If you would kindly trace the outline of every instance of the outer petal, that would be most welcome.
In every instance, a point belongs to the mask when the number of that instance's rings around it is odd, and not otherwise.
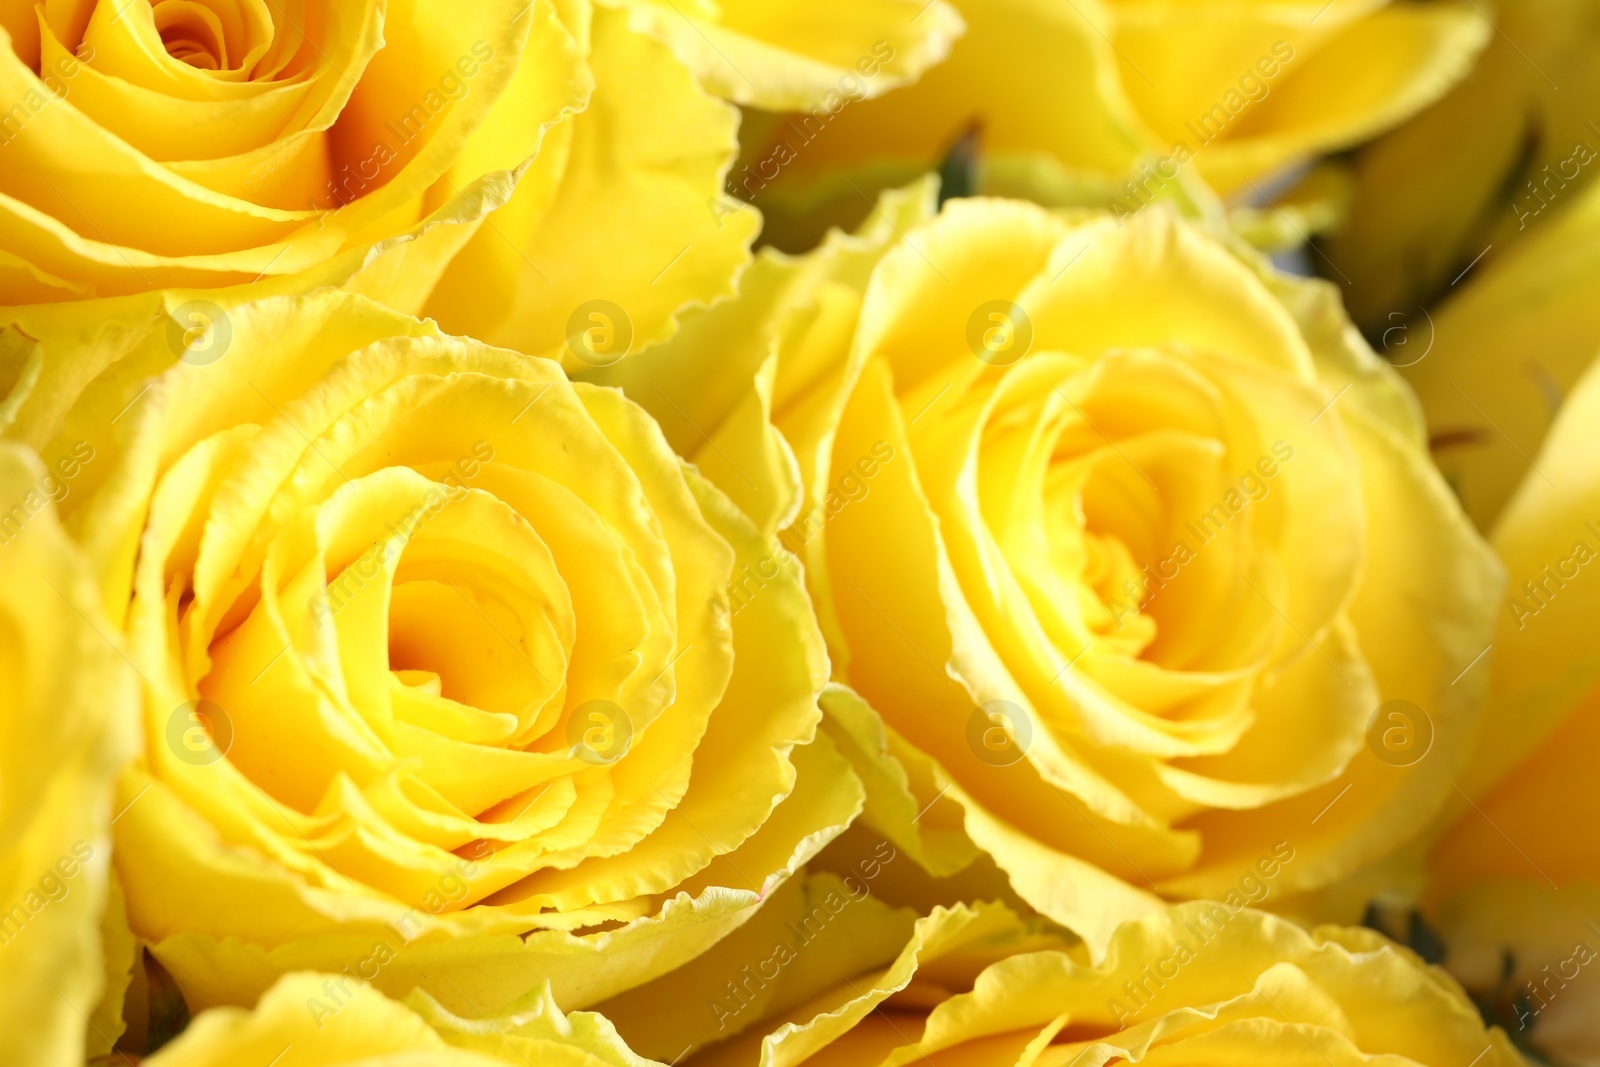
[[[1600,411],[1600,366],[1592,366],[1580,377],[1537,457],[1537,470],[1528,472],[1495,528],[1493,543],[1509,578],[1496,618],[1489,709],[1462,787],[1474,798],[1512,772],[1529,787],[1539,781],[1539,771],[1522,767],[1531,757],[1560,760],[1567,749],[1552,738],[1558,730],[1581,730],[1592,714],[1593,689],[1600,676],[1589,635],[1600,616],[1600,598],[1588,587],[1585,558],[1600,547],[1600,535],[1592,528],[1600,503],[1600,445],[1592,430]]]
[[[594,381],[619,387],[657,419],[673,446],[766,530],[776,531],[794,523],[805,478],[801,465],[813,470],[821,458],[814,449],[799,456],[777,425],[816,416],[805,396],[818,374],[827,374],[846,338],[858,299],[853,296],[899,232],[933,215],[933,181],[926,177],[906,189],[885,194],[878,213],[856,235],[831,235],[823,249],[803,259],[764,249],[740,280],[738,298],[685,312],[680,333],[634,358],[585,374]],[[725,373],[708,377],[698,372],[713,355]]]
[[[1047,156],[1059,167],[1122,176],[1142,152],[1157,146],[1124,94],[1108,32],[1112,17],[1098,0],[1065,5],[1042,0],[987,0],[958,5],[968,27],[944,62],[927,71],[914,85],[875,99],[843,103],[774,122],[752,144],[729,183],[763,209],[770,202],[781,219],[821,209],[841,225],[861,219],[880,190],[901,185],[936,167],[957,139],[976,129],[984,158],[1011,161]],[[821,234],[808,232],[782,247],[808,248]]]
[[[370,974],[376,987],[397,997],[420,987],[453,1012],[470,1017],[505,999],[507,991],[534,989],[548,982],[559,1002],[586,1008],[686,964],[759,913],[764,900],[856,817],[862,799],[845,763],[823,743],[818,749],[800,750],[795,761],[803,765],[792,803],[738,850],[728,854],[673,896],[647,902],[652,912],[605,931],[571,933],[557,929],[540,930],[522,937],[485,929],[451,939],[434,938],[410,942],[377,915],[364,916],[349,908],[336,929],[271,949],[232,938],[177,933],[152,948],[197,1007],[248,1002],[285,973],[318,968]],[[280,890],[270,896],[251,885],[252,899],[281,912],[307,910]],[[591,921],[609,921],[613,916],[597,911]],[[327,920],[319,915],[309,921],[327,929]]]
[[[1425,358],[1404,368],[1421,401],[1434,439],[1436,460],[1470,516],[1488,532],[1520,483],[1530,478],[1544,481],[1535,460],[1555,418],[1600,349],[1600,311],[1592,297],[1600,269],[1600,188],[1573,192],[1565,210],[1513,247],[1491,252],[1425,321],[1402,311],[1391,321],[1403,324],[1417,342],[1428,345]]]
[[[1082,1067],[1118,1062],[1161,1064],[1217,1063],[1442,1064],[1471,1058],[1512,1067],[1521,1062],[1503,1032],[1486,1030],[1473,1005],[1447,976],[1368,931],[1323,927],[1311,933],[1260,912],[1196,902],[1122,925],[1103,964],[1088,966],[1080,948],[1059,943],[993,905],[937,910],[919,922],[898,959],[886,968],[845,980],[802,1006],[774,1011],[764,1040],[752,1034],[724,1042],[704,1054],[707,1063],[773,1066],[803,1062],[899,1065],[918,1062],[1051,1063]]]
[[[1488,659],[1490,696],[1483,726],[1444,827],[1426,860],[1425,906],[1448,951],[1445,963],[1503,1025],[1547,1056],[1579,1063],[1599,1050],[1593,979],[1582,972],[1600,947],[1600,932],[1592,925],[1600,876],[1600,850],[1582,829],[1600,818],[1600,790],[1594,788],[1590,758],[1600,740],[1600,673],[1592,637],[1600,605],[1586,570],[1600,554],[1600,534],[1594,526],[1600,495],[1594,421],[1600,411],[1600,371],[1592,367],[1582,375],[1552,426],[1535,463],[1497,522],[1494,544],[1510,576]],[[1514,256],[1537,245],[1542,235],[1513,251]]]
[[[1429,104],[1460,79],[1492,30],[1473,5],[1365,2],[1324,10],[1310,3],[1248,4],[1105,0],[1059,4],[1029,0],[959,3],[969,28],[947,62],[930,70],[916,85],[888,96],[770,122],[751,139],[732,184],[774,217],[772,239],[783,248],[808,248],[819,236],[806,215],[843,223],[859,218],[870,194],[949,161],[971,160],[974,184],[988,195],[1024,195],[1048,204],[1089,196],[1096,205],[1111,202],[1129,213],[1159,199],[1192,199],[1196,170],[1223,195],[1257,193],[1247,187],[1325,152],[1366,140]],[[1338,216],[1331,198],[1304,208],[1298,216],[1325,224]]]
[[[569,1067],[646,1067],[650,1062],[633,1054],[604,1019],[584,1013],[564,1016],[545,989],[493,1016],[469,1020],[451,1014],[422,994],[414,995],[402,1006],[347,975],[299,972],[285,976],[263,995],[253,1011],[225,1007],[204,1012],[174,1041],[145,1062],[152,1067],[223,1067],[250,1062],[278,1062],[290,1067],[337,1067],[378,1062],[395,1067],[489,1067],[509,1063],[545,1063]]]
[[[424,311],[450,330],[529,352],[556,356],[572,369],[613,361],[673,334],[679,307],[729,294],[733,277],[748,261],[748,247],[759,221],[748,209],[719,206],[719,189],[735,149],[736,112],[705,95],[667,49],[629,28],[622,14],[603,8],[596,13],[591,56],[597,87],[587,110],[574,118],[560,187],[544,212],[531,208],[546,195],[538,178],[477,232],[444,276]],[[573,350],[592,324],[590,312],[602,313],[613,333],[602,350]]]
[[[918,917],[911,911],[886,905],[872,894],[872,882],[857,876],[844,880],[830,874],[815,874],[791,880],[778,890],[750,922],[690,963],[650,983],[598,1005],[596,1010],[614,1022],[634,1047],[668,1061],[692,1050],[760,1027],[767,1017],[806,1001],[847,976],[887,964],[899,952]],[[894,848],[885,846],[879,852],[883,866],[895,861]]]
[[[1116,36],[1127,91],[1164,146],[1185,142],[1194,147],[1198,166],[1220,194],[1228,195],[1294,161],[1361,142],[1423,109],[1461,79],[1493,31],[1485,18],[1470,5],[1398,3],[1320,13],[1314,6],[1259,5],[1244,12],[1221,6],[1178,13],[1166,6],[1119,3]],[[1224,133],[1215,140],[1199,138],[1195,132],[1219,104],[1231,112],[1242,91],[1251,95],[1236,124],[1229,114]],[[1283,60],[1282,69],[1266,80],[1256,65],[1262,58]],[[1289,60],[1277,45],[1288,44]]]
[[[468,1019],[452,1014],[420,991],[408,997],[405,1004],[424,1019],[452,1046],[484,1052],[506,1062],[548,1063],[578,1067],[652,1067],[654,1062],[636,1055],[619,1036],[611,1022],[602,1015],[590,1012],[574,1012],[565,1016],[546,987],[506,1007],[497,1016],[476,1015]]]
[[[628,11],[632,25],[666,43],[711,91],[738,103],[773,111],[806,110],[843,97],[875,96],[915,81],[927,69],[943,60],[962,29],[962,19],[946,0],[926,4],[919,0],[829,0],[820,6],[789,1],[736,0],[717,4],[687,4],[688,11],[669,0],[603,0]]]
[[[0,450],[0,582],[0,666],[4,772],[0,774],[0,882],[3,888],[0,934],[5,961],[0,999],[0,1046],[7,1061],[52,1067],[81,1064],[87,1042],[107,1049],[115,1035],[96,1037],[85,1030],[106,981],[101,959],[100,914],[107,903],[112,781],[133,747],[131,708],[137,682],[99,605],[84,559],[60,529],[52,502],[73,490],[73,478],[94,455],[91,448],[66,467],[45,468],[30,450],[7,443]]]
[[[978,852],[961,827],[961,807],[942,799],[953,783],[940,767],[885,725],[880,716],[848,688],[832,684],[821,697],[828,729],[839,741],[863,781],[868,795],[860,826],[880,833],[909,855],[924,869],[936,877],[957,873],[977,858]]]
[[[1559,216],[1594,175],[1593,154],[1600,150],[1600,134],[1591,126],[1600,98],[1600,73],[1592,59],[1600,33],[1582,0],[1531,0],[1492,8],[1496,30],[1470,74],[1442,99],[1356,156],[1356,190],[1347,226],[1332,236],[1325,251],[1348,278],[1347,298],[1353,318],[1365,329],[1378,333],[1404,321],[1417,328],[1417,308],[1459,288],[1458,276],[1486,249],[1486,260],[1500,256],[1528,232]]]
[[[644,989],[603,1007],[640,1048],[678,1051],[711,1045],[704,1062],[792,1064],[822,1052],[895,996],[915,987],[921,969],[956,976],[1006,952],[1071,944],[1043,921],[1023,922],[1002,905],[982,904],[935,908],[927,918],[884,905],[872,893],[879,870],[897,861],[892,849],[879,848],[880,864],[843,878],[819,873],[790,889],[761,917],[689,967],[664,979],[659,986],[705,1004],[705,1011],[663,1019],[660,1000],[646,1000]]]
[[[1448,950],[1444,963],[1491,1016],[1524,1045],[1557,1062],[1584,1063],[1600,1053],[1600,992],[1588,970],[1600,949],[1600,923],[1595,922],[1600,896],[1593,884],[1567,886],[1559,891],[1540,881],[1522,878],[1480,882],[1452,897],[1434,914],[1435,927]]]

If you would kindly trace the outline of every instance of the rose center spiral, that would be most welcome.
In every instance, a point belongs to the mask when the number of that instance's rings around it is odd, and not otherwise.
[[[269,15],[247,0],[152,0],[153,23],[167,53],[175,59],[199,69],[218,72],[237,71],[251,64],[268,42],[260,39],[260,31],[273,25]]]

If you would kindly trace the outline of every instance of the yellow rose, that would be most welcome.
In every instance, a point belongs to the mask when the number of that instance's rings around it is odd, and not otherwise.
[[[1530,466],[1565,399],[1600,350],[1600,304],[1594,297],[1600,273],[1600,184],[1571,194],[1562,211],[1512,247],[1490,251],[1450,292],[1450,298],[1430,310],[1407,308],[1387,312],[1385,345],[1419,395],[1432,436],[1435,460],[1479,528],[1490,531],[1520,482],[1530,475]]]
[[[1499,519],[1492,540],[1508,574],[1508,588],[1496,620],[1489,706],[1471,765],[1461,780],[1456,818],[1432,851],[1427,906],[1448,951],[1445,964],[1519,1036],[1562,1062],[1592,1063],[1600,1053],[1600,967],[1600,858],[1590,829],[1600,817],[1600,792],[1591,762],[1600,742],[1600,666],[1593,635],[1600,620],[1600,587],[1591,573],[1600,554],[1600,442],[1593,431],[1600,413],[1600,367],[1590,367],[1568,399],[1526,478]]]
[[[1171,897],[1256,902],[1315,891],[1381,859],[1425,825],[1450,795],[1476,723],[1500,571],[1429,463],[1413,399],[1348,325],[1331,285],[1290,278],[1159,209],[1119,224],[1104,215],[1059,216],[1023,202],[954,200],[929,224],[915,194],[890,198],[860,236],[837,236],[811,257],[761,256],[739,301],[689,318],[678,339],[611,372],[713,480],[745,499],[787,463],[804,482],[799,506],[751,503],[802,561],[840,687],[823,696],[829,727],[870,788],[865,821],[940,875],[971,862],[951,827],[994,859],[1021,898],[1102,950],[1115,924]],[[757,573],[737,571],[732,588],[734,611],[755,609],[767,594]]]
[[[663,1048],[684,1038],[683,1018],[710,1019],[706,1004],[721,1007],[723,1029],[701,1022],[692,1047],[718,1042],[685,1062],[698,1067],[787,1067],[804,1062],[834,1065],[896,1065],[917,1063],[1097,1065],[1113,1062],[1331,1065],[1521,1066],[1504,1032],[1488,1029],[1451,977],[1369,930],[1325,926],[1311,932],[1262,912],[1203,901],[1177,906],[1119,927],[1101,964],[1093,965],[1083,949],[993,903],[937,908],[924,918],[903,922],[870,895],[851,897],[835,911],[825,901],[848,890],[813,879],[813,893],[787,928],[767,931],[754,922],[673,976],[682,1006],[674,1017],[636,995],[607,1005],[618,1028],[636,1049]],[[901,947],[882,958],[837,953],[840,941],[892,923]],[[663,1026],[674,1032],[665,1044],[655,1038]]]
[[[174,287],[209,289],[257,283],[277,292],[342,284],[410,312],[423,307],[453,328],[547,353],[564,344],[567,320],[597,298],[627,305],[631,340],[639,346],[668,333],[677,306],[727,293],[758,222],[751,212],[708,210],[735,150],[736,111],[706,94],[666,47],[627,27],[625,16],[580,0],[499,0],[462,6],[332,0],[287,5],[73,0],[46,6],[8,4],[0,22],[0,304],[75,301]],[[632,248],[627,270],[614,270],[610,248],[626,239]]]
[[[55,503],[69,499],[84,465],[95,459],[92,447],[82,442],[48,465],[15,443],[0,444],[0,710],[0,979],[0,1061],[40,1067],[73,1067],[83,1062],[85,1046],[107,1053],[117,1035],[93,1033],[88,1022],[103,988],[99,920],[106,898],[110,853],[111,800],[116,773],[133,748],[134,675],[117,648],[87,564],[56,521]],[[0,405],[0,423],[12,413]]]
[[[1437,102],[1356,155],[1354,191],[1347,225],[1330,236],[1326,251],[1347,277],[1346,300],[1353,316],[1364,328],[1379,331],[1394,325],[1389,316],[1407,313],[1452,289],[1453,280],[1487,251],[1480,270],[1531,231],[1558,217],[1595,175],[1600,139],[1592,123],[1600,117],[1600,66],[1593,60],[1600,45],[1600,26],[1586,0],[1519,0],[1492,5],[1498,29],[1469,75]]]
[[[253,1011],[219,1007],[200,1014],[177,1039],[143,1062],[146,1067],[230,1067],[258,1063],[281,1067],[354,1067],[379,1063],[391,1067],[499,1067],[505,1063],[561,1067],[650,1067],[650,1062],[631,1053],[605,1018],[589,1013],[563,1014],[545,989],[491,1017],[461,1019],[418,991],[399,1004],[360,982],[343,975],[299,972],[285,976],[263,995]]]
[[[73,360],[37,359],[9,369],[12,434],[37,444],[51,464],[80,439],[96,451],[64,503],[67,524],[94,560],[104,601],[143,680],[144,759],[121,779],[115,853],[133,930],[175,978],[191,1007],[251,1003],[283,972],[340,971],[396,995],[420,986],[456,1011],[495,1007],[549,980],[563,1006],[580,1007],[686,960],[745,919],[763,895],[855,817],[862,789],[832,744],[815,733],[826,660],[795,564],[774,564],[762,605],[732,616],[724,588],[734,568],[775,558],[776,544],[669,449],[648,415],[614,391],[568,381],[557,364],[458,339],[349,293],[331,292],[241,304],[226,315],[231,345],[213,362],[174,361],[164,312],[105,323]]]
[[[852,206],[860,219],[866,192],[936,166],[965,134],[976,138],[982,188],[999,194],[1016,187],[1019,171],[1030,174],[1029,190],[1059,185],[1081,171],[1113,176],[1118,184],[1106,191],[1131,211],[1159,197],[1181,174],[1196,170],[1222,195],[1243,191],[1285,167],[1366,140],[1425,106],[1460,78],[1491,30],[1469,3],[1335,2],[1162,4],[1143,0],[955,0],[967,28],[946,62],[931,69],[913,86],[871,101],[791,116],[744,150],[746,165],[731,177],[737,190],[780,219],[814,212],[822,199]]]
[[[3,22],[8,46],[0,59],[0,96],[9,110],[0,145],[8,178],[3,228],[5,303],[79,299],[175,285],[206,287],[313,270],[346,251],[402,234],[415,235],[423,221],[497,166],[476,166],[468,145],[483,155],[489,118],[513,84],[538,80],[540,92],[510,126],[533,155],[544,128],[582,105],[592,83],[581,47],[552,4],[491,3],[460,13],[407,5],[403,13],[361,0],[319,0],[284,11],[267,5],[240,5],[224,13],[171,0],[121,5],[84,0],[43,9],[10,4]],[[478,215],[488,194],[504,197],[509,175],[497,175],[473,191]]]

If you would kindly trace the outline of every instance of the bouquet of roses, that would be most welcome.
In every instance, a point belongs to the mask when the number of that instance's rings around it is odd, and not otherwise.
[[[0,0],[0,1063],[22,1067],[230,1067],[1280,1064],[1476,1067],[1600,1062],[1600,851],[1583,837],[1600,812],[1600,368],[1600,16],[1571,0],[595,0]]]

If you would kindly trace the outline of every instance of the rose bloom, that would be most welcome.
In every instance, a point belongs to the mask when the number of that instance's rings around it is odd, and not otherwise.
[[[692,1042],[691,1065],[895,1065],[917,1063],[1096,1065],[1108,1063],[1356,1065],[1375,1061],[1396,1065],[1521,1064],[1504,1032],[1488,1029],[1451,977],[1370,930],[1323,926],[1310,932],[1272,915],[1211,902],[1183,904],[1118,927],[1102,963],[1092,964],[1084,946],[993,903],[939,907],[921,919],[887,907],[869,894],[850,899],[848,884],[818,877],[802,900],[787,885],[771,907],[789,910],[788,926],[773,926],[765,914],[672,976],[680,1007],[674,1012],[637,992],[605,1006],[622,1034],[642,1052]],[[840,895],[851,901],[834,911],[827,901]]]
[[[44,337],[30,371],[12,367],[11,430],[55,463],[81,439],[96,451],[61,506],[94,564],[104,603],[143,682],[143,758],[121,778],[115,857],[132,929],[174,977],[190,1007],[251,1003],[281,974],[298,969],[344,973],[396,996],[420,986],[456,1011],[498,1006],[547,980],[569,1009],[649,978],[704,949],[855,816],[862,793],[845,760],[815,731],[826,660],[796,567],[718,491],[671,453],[648,414],[615,391],[569,382],[557,364],[458,339],[352,294],[333,292],[237,305],[226,313],[231,345],[209,362],[175,361],[163,313],[99,324],[96,343],[63,349]],[[760,564],[771,577],[762,602],[733,614],[724,586],[735,567]]]
[[[255,282],[280,291],[342,284],[410,312],[423,308],[452,327],[543,352],[560,348],[575,308],[600,297],[626,305],[637,344],[669,332],[678,305],[727,293],[757,224],[752,212],[709,212],[735,147],[736,110],[708,95],[665,46],[629,28],[625,15],[587,3],[511,0],[469,5],[411,5],[401,12],[370,1],[322,0],[291,4],[82,1],[48,7],[7,6],[0,23],[0,304],[76,301],[176,286],[211,289]],[[609,250],[626,239],[635,253],[619,271]]]
[[[957,142],[970,135],[979,158],[977,181],[986,192],[1024,191],[1044,201],[1094,178],[1114,180],[1101,196],[1115,196],[1131,210],[1160,197],[1183,174],[1196,170],[1219,194],[1245,193],[1285,168],[1360,143],[1418,111],[1461,78],[1492,30],[1469,3],[1214,2],[1164,4],[1138,0],[956,0],[967,30],[944,61],[906,89],[842,108],[805,110],[751,129],[733,184],[783,226],[784,247],[808,246],[805,219],[827,204],[827,214],[859,219],[867,205],[862,194],[937,167]]]
[[[1593,759],[1600,742],[1600,668],[1593,651],[1600,599],[1592,574],[1600,557],[1600,443],[1593,432],[1600,409],[1600,371],[1592,367],[1578,382],[1521,484],[1495,525],[1491,541],[1505,564],[1509,585],[1496,617],[1490,699],[1471,765],[1461,779],[1453,820],[1432,851],[1425,908],[1448,950],[1444,962],[1512,1033],[1556,1062],[1600,1063],[1600,928],[1600,858],[1591,829],[1600,813]]]
[[[75,1067],[83,1063],[86,1038],[92,1054],[110,1052],[110,1041],[89,1028],[90,1014],[101,1027],[111,1025],[94,1007],[106,984],[100,956],[100,915],[106,901],[110,853],[111,799],[116,773],[133,749],[130,722],[135,677],[112,643],[89,565],[58,523],[55,503],[67,498],[95,455],[83,447],[47,465],[15,442],[0,444],[0,743],[0,989],[0,1061],[44,1067]]]
[[[497,3],[459,12],[420,10],[392,19],[379,4],[323,2],[291,6],[293,16],[269,5],[229,5],[229,11],[165,0],[151,4],[75,3],[44,12],[18,8],[8,13],[0,98],[13,105],[2,137],[8,183],[4,238],[7,303],[75,299],[177,285],[212,286],[307,271],[350,249],[402,234],[415,237],[422,222],[485,174],[523,163],[538,147],[542,128],[581,108],[593,84],[581,44],[551,4]],[[488,118],[521,103],[527,112],[498,119],[527,149],[520,158],[474,160],[492,147]],[[536,82],[539,92],[516,101],[507,91],[522,82]]]
[[[561,1067],[650,1067],[650,1062],[631,1053],[605,1018],[588,1013],[563,1014],[544,989],[491,1016],[457,1017],[420,991],[398,1003],[346,975],[299,972],[287,975],[266,992],[253,1010],[215,1008],[198,1015],[181,1035],[144,1062],[145,1067],[229,1067],[252,1062],[271,1063],[276,1055],[286,1067],[359,1067],[379,1063],[394,1067],[501,1067],[505,1064],[546,1064]]]
[[[1019,201],[952,200],[933,222],[911,192],[889,198],[859,236],[837,235],[810,257],[761,256],[738,301],[688,320],[680,338],[607,376],[645,403],[706,474],[744,496],[787,463],[804,485],[799,504],[768,509],[805,568],[837,680],[855,690],[823,699],[869,786],[868,826],[925,849],[940,874],[961,863],[930,806],[958,804],[965,836],[997,863],[1020,898],[1102,949],[1118,919],[1145,914],[1163,897],[1288,901],[1314,892],[1383,858],[1440,810],[1469,748],[1487,671],[1469,671],[1487,647],[1501,572],[1429,462],[1413,398],[1348,325],[1330,285],[1288,277],[1161,209],[1118,223],[1102,214],[1058,215]],[[760,577],[735,573],[735,605],[761,603]],[[740,394],[734,371],[743,366],[755,376]]]

